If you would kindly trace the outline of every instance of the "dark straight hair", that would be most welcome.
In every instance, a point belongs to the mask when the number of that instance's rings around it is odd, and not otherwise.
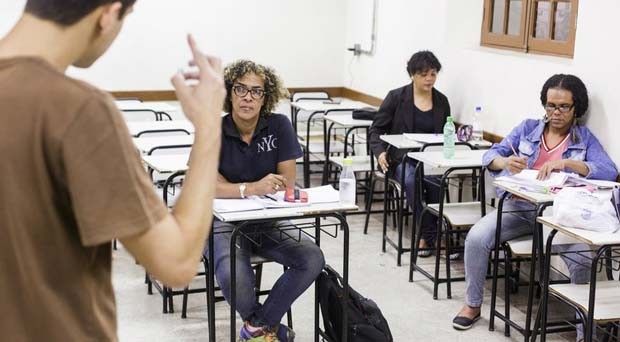
[[[48,20],[63,26],[71,26],[88,15],[100,6],[116,2],[120,2],[123,6],[120,14],[122,18],[130,6],[134,4],[136,0],[28,0],[25,8],[25,12],[33,15],[44,20]]]

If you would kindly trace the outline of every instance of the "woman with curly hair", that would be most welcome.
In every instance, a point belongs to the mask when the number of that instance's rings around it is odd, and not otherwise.
[[[224,72],[225,85],[227,92],[224,109],[228,114],[222,119],[222,140],[216,198],[243,198],[254,195],[262,196],[295,186],[295,163],[302,153],[291,124],[286,116],[272,113],[280,99],[287,97],[288,93],[272,69],[247,60],[240,60],[229,65]],[[323,268],[325,260],[320,249],[313,241],[296,232],[281,233],[277,226],[288,225],[286,220],[244,226],[244,236],[239,239],[236,251],[236,309],[245,322],[240,332],[240,341],[293,341],[294,334],[291,329],[279,323],[294,301],[312,284]],[[230,232],[235,228],[232,224],[215,220],[213,224],[214,254],[214,268],[217,280],[225,298],[230,301]],[[252,254],[283,264],[287,269],[276,282],[264,303],[259,303],[255,294],[255,277],[250,260]],[[301,240],[286,238],[291,235],[302,236]],[[250,241],[247,236],[260,241],[258,245]]]

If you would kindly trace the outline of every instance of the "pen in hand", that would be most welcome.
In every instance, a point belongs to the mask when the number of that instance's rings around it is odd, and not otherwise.
[[[509,138],[505,138],[512,151],[514,155],[506,158],[506,165],[504,168],[508,170],[510,173],[515,174],[527,168],[527,157],[520,157]]]
[[[506,142],[507,141],[514,155],[518,157],[519,156],[510,140],[507,136],[506,138]]]

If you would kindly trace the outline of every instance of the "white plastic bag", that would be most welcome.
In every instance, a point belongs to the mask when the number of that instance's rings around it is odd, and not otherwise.
[[[599,191],[592,193],[583,188],[567,187],[559,191],[554,199],[553,212],[554,219],[557,223],[567,227],[576,228],[599,232],[614,233],[620,229],[620,223],[611,200],[611,192],[605,191]]]

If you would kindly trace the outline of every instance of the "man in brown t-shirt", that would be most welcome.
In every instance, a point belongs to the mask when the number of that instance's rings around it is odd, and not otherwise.
[[[172,81],[184,111],[196,130],[194,146],[182,193],[173,213],[169,213],[155,193],[142,167],[123,120],[109,95],[83,82],[68,78],[64,73],[69,66],[88,67],[107,49],[120,30],[124,17],[131,11],[134,0],[29,0],[23,15],[9,34],[0,40],[0,230],[0,305],[4,314],[0,320],[0,333],[5,341],[116,341],[115,303],[111,281],[111,240],[117,238],[149,273],[171,286],[183,286],[194,276],[210,226],[220,147],[220,115],[225,94],[220,60],[202,54],[190,36],[189,43],[198,72],[174,75]],[[191,78],[195,84],[190,86],[185,82]]]

